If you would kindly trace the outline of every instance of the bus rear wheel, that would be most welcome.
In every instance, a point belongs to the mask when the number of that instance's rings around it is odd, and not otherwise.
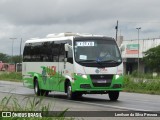
[[[50,91],[45,90],[41,90],[41,96],[48,96],[49,92]]]
[[[35,80],[34,87],[34,91],[37,96],[40,96],[41,94],[41,90],[39,88],[38,82],[39,81]]]
[[[39,86],[37,78],[35,81],[34,87],[34,91],[37,96],[47,96],[49,93],[49,91],[40,89]]]
[[[118,99],[119,95],[119,91],[109,91],[109,93],[108,94],[111,101],[116,101]]]

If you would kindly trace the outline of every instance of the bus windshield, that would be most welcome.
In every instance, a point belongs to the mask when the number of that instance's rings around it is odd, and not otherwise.
[[[79,39],[75,40],[74,45],[75,60],[76,62],[85,66],[87,66],[93,64],[99,64],[103,63],[103,67],[106,67],[104,66],[105,64],[107,68],[108,64],[110,66],[114,66],[119,65],[122,61],[120,53],[116,43],[113,39],[109,38],[97,39],[85,39],[85,41],[82,37],[83,40]]]

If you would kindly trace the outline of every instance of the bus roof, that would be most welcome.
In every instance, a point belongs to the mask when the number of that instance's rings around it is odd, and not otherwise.
[[[68,32],[66,33],[62,33],[56,34],[58,33],[53,34],[49,34],[45,37],[47,38],[31,38],[31,39],[26,41],[25,43],[30,43],[39,42],[52,41],[67,40],[71,40],[75,37],[78,38],[76,37],[80,38],[78,37],[83,38],[81,37],[87,38],[91,38],[100,37],[98,38],[102,37],[106,37],[105,36],[101,35],[96,35],[85,33],[82,34],[78,33],[74,33]],[[107,38],[113,39],[114,38],[108,37]]]

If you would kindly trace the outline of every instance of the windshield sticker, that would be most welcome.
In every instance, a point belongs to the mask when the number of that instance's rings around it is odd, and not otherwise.
[[[80,55],[79,59],[83,60],[87,60],[87,56],[85,55]]]
[[[77,42],[77,46],[95,46],[94,42]]]

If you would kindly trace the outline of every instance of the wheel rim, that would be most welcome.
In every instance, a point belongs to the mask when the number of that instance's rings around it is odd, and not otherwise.
[[[71,98],[71,94],[72,94],[71,90],[71,86],[68,86],[67,95],[68,93],[68,98]]]
[[[35,87],[35,92],[37,95],[38,91],[38,87],[36,82]]]

